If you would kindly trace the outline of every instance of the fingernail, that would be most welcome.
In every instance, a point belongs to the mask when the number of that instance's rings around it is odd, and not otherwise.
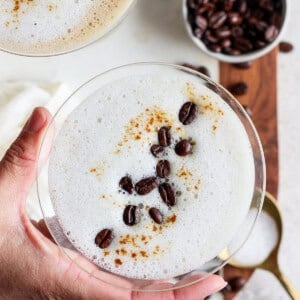
[[[45,124],[46,118],[42,111],[41,112],[40,108],[35,108],[25,127],[25,129],[33,133],[36,133],[43,128],[44,124]]]
[[[214,282],[209,284],[209,288],[206,291],[205,296],[207,297],[222,291],[227,285],[227,283],[223,278],[218,276],[214,278]]]
[[[213,293],[216,293],[224,289],[228,284],[228,282],[226,282],[222,277],[222,281],[221,279],[217,286],[215,286]]]

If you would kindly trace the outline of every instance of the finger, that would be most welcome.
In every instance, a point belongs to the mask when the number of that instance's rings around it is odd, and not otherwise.
[[[36,164],[40,147],[45,130],[49,124],[51,119],[50,113],[44,108],[36,108],[33,112],[19,136],[7,151],[3,159],[0,163],[0,181],[1,195],[5,192],[6,196],[9,194],[13,197],[5,197],[9,199],[10,198],[24,200],[32,184],[35,178],[36,172]],[[19,193],[23,197],[16,197]]]
[[[156,290],[158,291],[163,289],[178,288],[173,290],[164,292],[157,292],[153,293],[149,292],[133,292],[132,300],[149,300],[153,299],[160,300],[183,300],[187,299],[192,300],[200,300],[204,299],[208,296],[211,295],[224,288],[227,284],[222,277],[216,275],[212,275],[207,278],[202,280],[187,287],[179,288],[182,286],[193,282],[197,280],[200,280],[203,275],[193,275],[185,278],[174,285],[170,283],[163,283],[153,284],[145,288],[145,290]]]
[[[70,299],[103,300],[101,299],[110,300],[130,300],[130,283],[113,275],[101,271],[94,265],[83,257],[79,255],[75,262],[67,258],[61,252],[57,255],[61,257],[58,262],[52,260],[53,256],[48,257],[49,261],[45,262],[45,266],[47,267],[47,277],[50,284],[49,289],[49,295],[61,299]],[[79,265],[87,271],[83,271],[78,265]]]
[[[42,290],[47,286],[47,293],[54,298],[58,297],[61,299],[103,299],[107,300],[112,299],[129,300],[132,283],[125,279],[102,270],[78,252],[70,249],[63,248],[59,248],[46,237],[50,234],[43,219],[38,222],[31,220],[27,231],[33,245],[39,249],[43,261],[39,263],[42,267],[41,274],[37,279],[36,285]],[[47,277],[42,280],[45,275]]]
[[[153,300],[151,299],[160,300],[171,300],[175,299],[175,296],[172,290],[164,292],[151,292],[149,291],[154,290],[158,291],[161,290],[170,289],[175,286],[171,283],[167,282],[161,282],[163,283],[158,283],[152,284],[144,288],[146,292],[133,292],[132,295],[132,300]]]
[[[102,271],[96,266],[84,257],[76,252],[68,249],[64,249],[68,257],[56,247],[53,243],[43,258],[48,258],[46,263],[41,264],[47,268],[47,278],[54,278],[50,281],[54,283],[48,292],[52,295],[58,295],[64,298],[77,299],[117,299],[150,300],[154,299],[159,300],[179,300],[184,299],[201,300],[225,287],[226,283],[220,276],[213,275],[194,284],[184,288],[179,287],[196,281],[202,278],[204,275],[194,275],[186,277],[175,285],[167,282],[157,282],[144,287],[146,292],[129,292],[132,287],[131,283],[123,278]],[[160,290],[169,289],[173,287],[178,288],[178,290],[155,293],[147,291],[154,290]],[[40,221],[36,226],[42,225],[41,228],[46,224]],[[45,234],[49,231],[46,229]],[[72,258],[73,262],[69,259]]]
[[[50,297],[62,299],[91,299],[95,300],[99,299],[112,300],[116,299],[121,300],[129,300],[132,284],[126,279],[101,270],[97,266],[82,255],[74,250],[58,247],[46,237],[49,233],[44,221],[42,220],[38,222],[33,221],[29,224],[27,231],[32,243],[39,250],[41,261],[37,262],[41,266],[40,275],[36,279],[35,284],[38,290],[45,291]]]

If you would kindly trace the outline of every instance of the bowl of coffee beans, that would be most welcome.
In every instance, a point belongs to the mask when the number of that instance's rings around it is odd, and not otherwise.
[[[288,0],[183,0],[183,14],[186,28],[189,35],[195,44],[203,51],[219,60],[231,63],[239,63],[252,60],[262,56],[272,50],[279,42],[284,31],[287,21],[287,4]]]

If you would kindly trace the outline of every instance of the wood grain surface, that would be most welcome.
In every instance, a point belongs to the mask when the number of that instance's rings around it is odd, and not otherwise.
[[[225,88],[235,83],[243,81],[248,84],[248,92],[244,95],[237,97],[241,104],[247,106],[252,112],[251,117],[255,125],[263,145],[266,160],[267,174],[267,190],[277,198],[278,184],[278,153],[277,130],[277,66],[276,62],[278,49],[274,49],[273,51],[261,58],[254,61],[252,67],[248,69],[239,69],[230,64],[224,63],[220,63],[220,82]],[[253,269],[238,269],[230,266],[226,266],[224,272],[226,281],[238,275],[248,279],[253,273]],[[225,299],[229,300],[233,298],[236,293],[225,293]]]

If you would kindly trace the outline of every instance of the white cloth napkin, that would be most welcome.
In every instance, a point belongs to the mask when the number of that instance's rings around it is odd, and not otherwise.
[[[17,82],[0,82],[0,159],[1,159],[8,147],[16,137],[34,108],[38,106],[46,106],[53,114],[66,98],[69,92],[66,86],[60,83],[36,83],[24,81],[19,81]],[[42,218],[41,211],[38,202],[35,185],[34,184],[26,203],[26,208],[30,218],[37,220]]]

